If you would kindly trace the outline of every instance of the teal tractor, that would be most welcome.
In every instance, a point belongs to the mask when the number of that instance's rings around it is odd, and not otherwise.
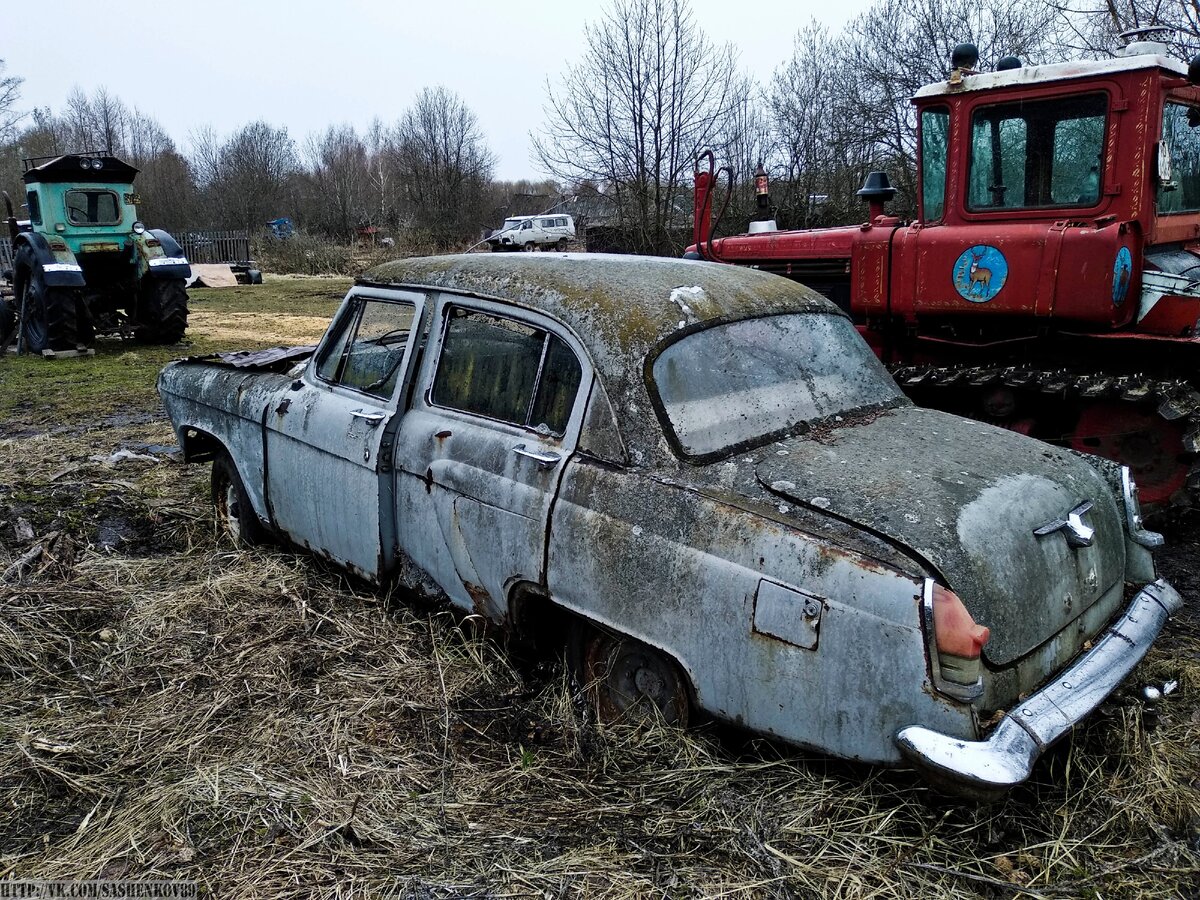
[[[0,353],[17,334],[19,349],[47,356],[85,353],[97,333],[117,334],[146,343],[172,344],[183,339],[188,314],[185,284],[192,271],[178,243],[165,231],[146,228],[137,218],[133,182],[138,169],[108,154],[87,153],[26,160],[24,173],[29,219],[18,222],[8,195],[4,195],[13,251],[11,300],[0,300]]]

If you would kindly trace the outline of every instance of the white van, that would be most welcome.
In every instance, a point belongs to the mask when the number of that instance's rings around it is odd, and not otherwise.
[[[493,251],[521,250],[528,251],[552,247],[559,250],[565,250],[568,242],[575,239],[576,233],[573,218],[568,215],[523,216],[506,218],[500,228],[486,239]]]

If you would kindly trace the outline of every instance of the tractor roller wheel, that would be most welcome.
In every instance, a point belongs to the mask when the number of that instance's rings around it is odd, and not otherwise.
[[[1064,370],[1050,371],[1026,368],[904,366],[891,370],[901,388],[918,404],[982,420],[1076,450],[1112,459],[1129,467],[1138,487],[1145,514],[1156,517],[1200,505],[1200,394],[1186,382],[1154,380],[1137,375],[1080,374]]]
[[[254,511],[233,461],[227,452],[222,451],[213,461],[211,475],[211,497],[218,528],[239,547],[249,547],[263,542],[266,537],[266,532]]]
[[[152,280],[143,283],[135,319],[135,337],[140,343],[173,344],[182,340],[186,329],[188,312],[185,284],[182,279]]]
[[[1073,449],[1117,460],[1128,466],[1137,485],[1142,502],[1149,509],[1164,507],[1170,504],[1177,493],[1186,487],[1188,467],[1184,462],[1183,427],[1179,421],[1167,421],[1150,409],[1119,401],[1107,401],[1090,405],[1083,410],[1070,437],[1070,444]]]
[[[46,286],[43,271],[30,250],[23,246],[18,252],[16,261],[17,281],[21,286],[19,301],[20,327],[25,350],[40,354],[47,350],[54,351],[76,350],[78,346],[79,302],[74,289]]]
[[[608,723],[631,723],[657,721],[680,727],[687,725],[690,704],[685,677],[674,660],[660,651],[630,637],[609,632],[577,620],[573,625],[568,651],[568,663],[575,679],[596,710],[601,721]]]

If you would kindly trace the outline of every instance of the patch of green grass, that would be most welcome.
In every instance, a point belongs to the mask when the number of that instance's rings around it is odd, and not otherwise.
[[[343,277],[296,277],[267,275],[261,285],[241,285],[234,287],[214,289],[194,289],[189,291],[190,305],[194,311],[230,312],[274,312],[303,315],[331,316],[351,284],[351,279]]]
[[[190,324],[183,344],[165,347],[141,345],[114,338],[99,338],[95,343],[95,356],[55,360],[9,354],[0,360],[0,435],[27,427],[84,424],[102,416],[143,414],[160,408],[155,386],[158,371],[172,359],[238,349],[259,349],[278,345],[316,342],[350,284],[348,278],[268,278],[263,285],[189,291]]]

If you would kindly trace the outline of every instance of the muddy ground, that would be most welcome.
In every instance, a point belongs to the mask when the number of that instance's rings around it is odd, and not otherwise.
[[[556,659],[521,659],[445,611],[366,589],[307,556],[276,547],[239,552],[217,536],[208,506],[208,466],[183,466],[152,389],[155,372],[172,355],[315,340],[345,289],[345,281],[291,278],[254,288],[194,292],[188,350],[101,343],[95,359],[0,361],[0,584],[0,878],[192,878],[220,897],[1094,897],[1200,897],[1200,528],[1195,521],[1176,525],[1160,565],[1191,604],[1119,695],[1039,766],[1031,783],[997,804],[977,805],[939,797],[911,774],[841,763],[725,729],[600,728],[571,694]],[[1140,701],[1138,687],[1175,681],[1179,686],[1152,708]]]

